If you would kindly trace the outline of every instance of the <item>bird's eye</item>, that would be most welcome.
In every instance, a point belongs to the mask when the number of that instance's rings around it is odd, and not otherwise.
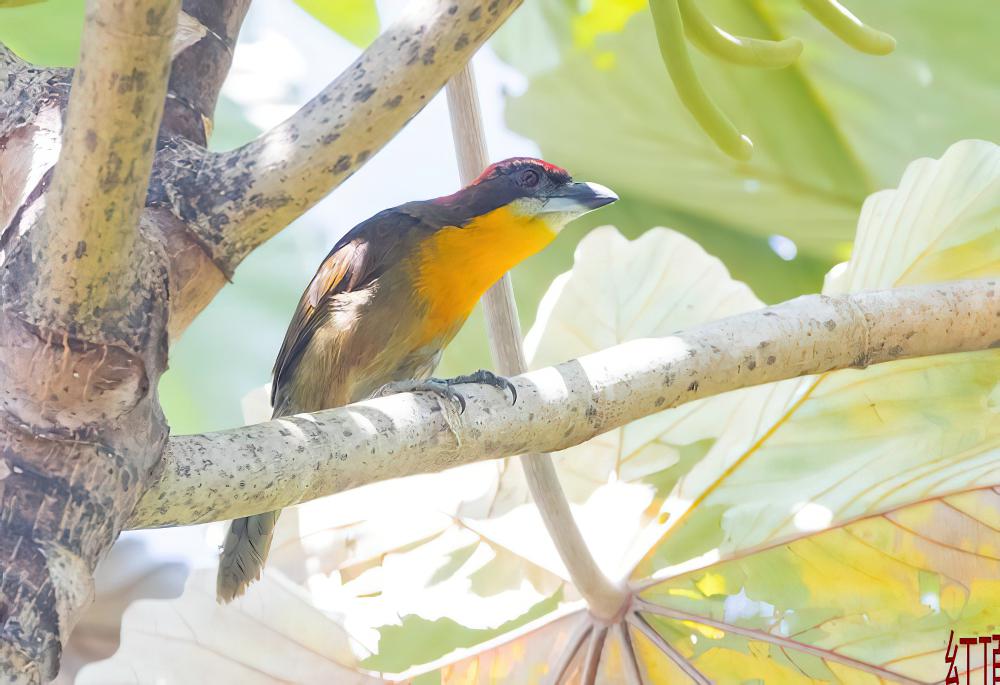
[[[538,172],[533,169],[526,169],[520,172],[518,180],[520,185],[524,187],[535,187],[539,183],[540,177]]]

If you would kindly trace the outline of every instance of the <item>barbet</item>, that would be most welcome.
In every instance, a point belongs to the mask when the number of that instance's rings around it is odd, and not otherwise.
[[[545,248],[568,221],[618,199],[608,188],[595,184],[574,182],[565,170],[537,159],[513,158],[491,165],[473,183],[454,194],[432,200],[411,202],[379,213],[350,230],[327,255],[300,300],[275,363],[271,398],[274,417],[317,411],[366,399],[390,383],[429,378],[443,352],[486,290],[517,263]],[[280,510],[233,520],[225,540],[218,573],[217,595],[224,603],[242,594],[250,582],[260,577]],[[504,385],[505,381],[483,371],[471,376],[427,383],[426,388],[439,391],[449,383],[475,381]]]

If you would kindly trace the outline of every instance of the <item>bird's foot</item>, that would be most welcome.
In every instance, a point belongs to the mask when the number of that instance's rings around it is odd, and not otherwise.
[[[374,393],[372,397],[382,397],[395,394],[410,392],[428,392],[460,406],[460,413],[466,409],[466,401],[463,395],[452,388],[447,380],[435,378],[429,378],[425,380],[413,380],[397,381],[386,384]]]
[[[511,394],[511,405],[515,404],[517,399],[517,391],[516,387],[508,378],[496,374],[488,370],[480,369],[470,374],[462,375],[443,381],[450,385],[454,385],[468,383],[482,384],[494,387]]]
[[[516,402],[517,396],[517,390],[513,383],[505,377],[497,375],[487,370],[482,369],[470,374],[462,375],[447,379],[431,378],[424,380],[413,380],[392,382],[381,387],[373,396],[379,397],[406,392],[429,392],[458,405],[462,414],[466,408],[466,398],[451,386],[469,383],[489,385],[510,393],[512,398],[512,404]]]

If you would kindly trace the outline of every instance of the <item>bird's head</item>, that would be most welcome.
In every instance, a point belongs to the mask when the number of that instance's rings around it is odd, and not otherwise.
[[[471,184],[454,194],[431,201],[429,211],[423,202],[419,211],[441,227],[422,242],[416,253],[417,275],[414,288],[429,302],[428,326],[431,331],[447,329],[462,322],[485,291],[512,267],[546,247],[569,221],[618,199],[612,191],[598,184],[574,182],[565,170],[537,159],[513,158],[491,165]]]
[[[538,159],[518,156],[489,165],[476,180],[454,195],[440,198],[437,202],[460,207],[473,217],[484,217],[498,211],[516,221],[543,225],[554,234],[559,232],[568,222],[584,214],[614,202],[619,198],[612,190],[595,183],[575,182],[566,170]]]

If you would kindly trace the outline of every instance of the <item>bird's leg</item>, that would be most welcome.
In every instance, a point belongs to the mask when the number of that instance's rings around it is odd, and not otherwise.
[[[462,394],[452,388],[447,380],[429,378],[424,380],[410,380],[396,381],[385,384],[374,393],[371,397],[384,397],[390,395],[409,392],[428,392],[459,405],[461,414],[466,409],[466,401]]]
[[[516,402],[517,396],[516,388],[512,382],[506,378],[495,374],[490,371],[481,369],[473,373],[446,379],[436,378],[429,378],[425,380],[412,380],[391,382],[383,386],[373,394],[375,398],[405,392],[419,392],[423,391],[432,393],[459,405],[461,414],[466,410],[466,398],[451,386],[469,383],[474,383],[488,385],[511,393],[512,404]]]

